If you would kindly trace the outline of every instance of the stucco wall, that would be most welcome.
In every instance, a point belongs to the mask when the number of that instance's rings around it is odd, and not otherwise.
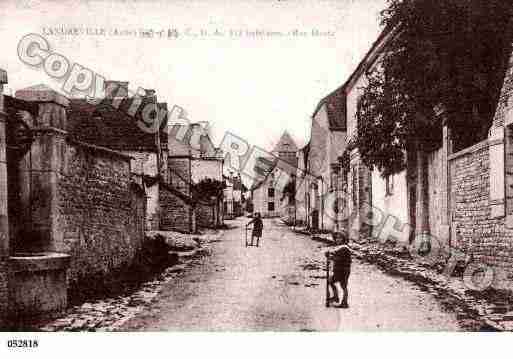
[[[280,199],[283,194],[279,190],[270,184],[270,179],[268,179],[256,189],[253,190],[253,195],[252,199],[254,207],[254,213],[259,212],[264,217],[276,217],[280,215],[279,211],[281,207]],[[274,197],[270,198],[268,196],[268,189],[271,187],[275,189]],[[275,211],[268,211],[268,202],[274,202]]]
[[[152,152],[136,151],[122,151],[132,158],[130,163],[131,171],[134,175],[142,176],[142,175],[155,177],[158,175],[157,158],[157,154]],[[144,187],[146,192],[146,230],[158,230],[160,221],[159,216],[159,186],[158,181],[149,185],[146,182]]]
[[[311,175],[315,177],[321,175],[329,170],[328,155],[329,157],[329,133],[327,112],[323,104],[312,120],[310,144],[310,150],[308,160],[308,170]]]
[[[352,87],[347,93],[347,136],[349,140],[355,137],[357,133],[357,121],[356,116],[357,108],[357,104],[359,96],[363,93],[363,89],[367,84],[367,80],[365,75],[361,75]]]
[[[408,215],[407,191],[406,180],[406,171],[403,171],[393,176],[393,189],[390,194],[387,194],[386,189],[386,180],[381,175],[379,171],[375,169],[372,172],[372,206],[382,211],[386,215],[392,215],[403,223],[408,223],[409,220]]]

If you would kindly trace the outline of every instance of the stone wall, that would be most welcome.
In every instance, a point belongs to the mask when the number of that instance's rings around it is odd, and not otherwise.
[[[70,254],[72,258],[68,276],[71,283],[86,280],[92,276],[101,276],[130,265],[142,244],[144,232],[145,198],[141,188],[131,182],[130,171],[130,158],[116,152],[76,142],[68,142],[64,150],[63,162],[57,177],[57,187],[53,220],[59,237],[53,238],[52,245],[53,250]]]
[[[169,183],[172,187],[186,195],[190,195],[191,189],[191,157],[185,156],[170,156],[168,159],[169,179]]]
[[[185,198],[184,195],[166,185],[161,184],[159,196],[161,212],[160,221],[160,230],[169,231],[176,231],[188,233],[195,231],[195,221],[193,209],[189,199]]]
[[[490,201],[490,170],[489,141],[486,140],[460,152],[450,156],[451,190],[450,196],[451,200],[452,226],[451,246],[461,250],[472,256],[478,262],[493,265],[511,272],[511,266],[513,262],[513,232],[505,227],[504,216],[492,218],[492,207]]]
[[[213,228],[216,224],[216,220],[215,205],[201,204],[196,205],[196,218],[198,227],[209,228]]]

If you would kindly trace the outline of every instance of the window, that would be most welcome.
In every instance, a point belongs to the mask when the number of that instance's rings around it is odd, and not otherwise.
[[[386,191],[386,195],[393,195],[394,183],[394,176],[392,175],[390,175],[385,178]]]
[[[275,194],[275,189],[273,188],[268,188],[268,196],[269,198],[273,198]]]
[[[274,211],[275,209],[275,207],[274,202],[268,202],[268,211]]]

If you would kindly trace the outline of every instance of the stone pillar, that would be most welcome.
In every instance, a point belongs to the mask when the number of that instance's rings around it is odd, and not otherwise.
[[[0,327],[5,320],[7,316],[9,306],[8,299],[8,281],[9,275],[8,268],[9,246],[9,233],[8,210],[8,205],[7,200],[8,196],[7,187],[7,170],[6,147],[6,115],[4,106],[3,89],[3,85],[7,83],[7,74],[4,70],[0,69]]]
[[[8,205],[7,200],[8,196],[7,177],[6,139],[6,114],[4,106],[3,89],[3,85],[7,83],[7,73],[3,70],[0,69],[0,257],[3,258],[9,255],[9,234],[8,211]]]
[[[30,154],[32,161],[29,175],[31,180],[30,193],[30,203],[24,203],[23,206],[31,206],[30,214],[32,226],[30,236],[31,243],[29,245],[31,251],[57,251],[62,250],[62,232],[57,229],[58,217],[58,173],[64,170],[66,145],[66,109],[69,105],[69,100],[46,86],[34,86],[16,92],[16,97],[23,100],[38,103],[39,109],[37,118],[34,122],[34,141],[32,145]]]

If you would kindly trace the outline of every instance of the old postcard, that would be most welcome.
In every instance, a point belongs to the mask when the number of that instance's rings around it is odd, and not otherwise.
[[[96,1],[4,0],[0,7],[0,327],[6,332],[286,332],[416,332],[513,331],[512,275],[513,271],[513,4],[502,0],[223,0],[110,0]],[[34,336],[8,336],[5,347],[31,350],[41,345]]]

